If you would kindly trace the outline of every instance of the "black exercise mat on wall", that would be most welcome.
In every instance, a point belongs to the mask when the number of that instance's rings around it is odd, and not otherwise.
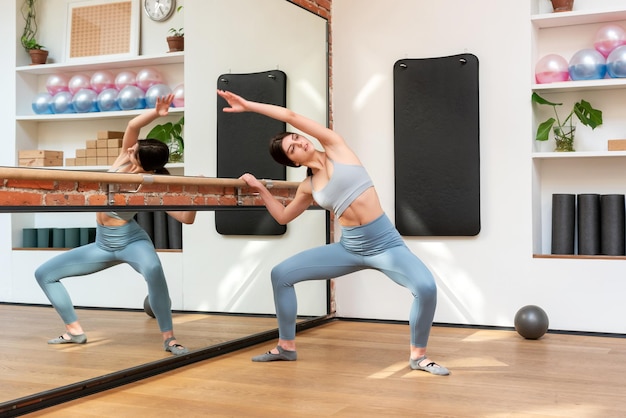
[[[269,153],[268,145],[270,138],[286,129],[286,124],[255,113],[226,113],[221,110],[229,104],[217,95],[217,177],[237,178],[248,171],[259,179],[286,180],[286,168],[273,160]],[[286,75],[283,71],[273,70],[264,72],[248,74],[223,74],[218,79],[218,89],[231,91],[249,100],[277,105],[286,106]],[[256,211],[242,210],[215,211],[216,231],[224,235],[280,235],[285,233],[286,226],[278,224],[265,209]]]
[[[480,232],[480,174],[478,58],[471,53],[444,57],[420,59],[403,59],[394,63],[394,121],[395,215],[396,227],[403,236],[474,236]]]

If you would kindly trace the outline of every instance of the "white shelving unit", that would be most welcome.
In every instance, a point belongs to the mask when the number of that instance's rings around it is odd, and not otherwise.
[[[570,12],[536,14],[531,16],[533,40],[532,58],[533,66],[530,72],[533,79],[532,90],[551,101],[563,103],[558,109],[560,115],[565,115],[571,110],[573,103],[581,99],[591,102],[593,106],[603,111],[604,124],[594,130],[578,124],[575,143],[576,153],[553,152],[554,140],[546,142],[535,141],[534,137],[538,123],[553,115],[551,107],[533,105],[532,151],[531,156],[533,170],[532,193],[533,221],[533,253],[535,257],[574,258],[594,258],[589,256],[551,256],[551,199],[553,193],[568,193],[572,194],[591,193],[605,194],[614,193],[626,193],[626,168],[626,151],[607,151],[607,140],[612,139],[626,139],[626,79],[606,79],[583,81],[570,81],[546,84],[534,84],[534,64],[543,56],[550,53],[556,53],[569,60],[574,53],[581,49],[592,48],[595,34],[599,28],[608,23],[615,23],[626,27],[626,8],[616,8],[611,10],[581,10]],[[619,259],[624,257],[597,256],[598,259]]]

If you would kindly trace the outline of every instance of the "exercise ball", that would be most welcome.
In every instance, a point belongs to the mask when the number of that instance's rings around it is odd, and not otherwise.
[[[151,317],[155,318],[155,316],[154,312],[153,312],[149,302],[149,296],[146,296],[143,304],[145,313]]]
[[[164,82],[161,73],[155,69],[151,68],[145,68],[138,71],[136,77],[136,86],[142,89],[145,93],[151,86],[162,83]]]
[[[608,24],[601,27],[596,33],[594,37],[594,48],[606,58],[616,48],[623,45],[626,45],[626,30],[621,26],[617,24]]]
[[[75,111],[72,104],[72,94],[68,91],[61,91],[53,96],[50,104],[50,108],[53,113],[57,114],[70,113],[74,113]]]
[[[143,90],[136,86],[129,85],[120,90],[118,94],[117,103],[121,110],[126,110],[141,109],[145,108],[145,96]]]
[[[115,87],[115,77],[111,71],[105,70],[100,70],[102,71],[97,71],[91,76],[90,80],[90,84],[91,88],[97,93],[99,93],[106,89]]]
[[[557,54],[548,54],[541,58],[537,63],[535,67],[535,74],[536,82],[540,84],[564,81],[568,81],[569,77],[568,63],[565,58]]]
[[[621,78],[626,77],[626,45],[622,45],[614,49],[609,55],[607,59],[607,71],[610,77],[615,78]]]
[[[151,317],[155,318],[155,315],[150,305],[149,298],[149,296],[146,296],[143,304],[145,313]],[[171,297],[170,299],[170,307],[171,305]]]
[[[581,49],[573,55],[569,62],[569,72],[571,80],[584,80],[603,79],[606,73],[606,60],[602,54],[594,49]]]
[[[52,95],[46,91],[42,93],[38,93],[35,97],[32,102],[32,110],[37,114],[48,114],[52,113],[50,106],[52,99]]]
[[[164,84],[156,84],[147,89],[145,94],[146,108],[154,108],[156,104],[157,98],[167,96],[173,92],[170,87]]]
[[[69,92],[73,95],[82,89],[87,89],[91,87],[90,82],[90,77],[83,74],[79,74],[72,76],[69,80],[68,86]]]
[[[172,103],[174,107],[178,108],[183,107],[185,102],[184,95],[184,84],[182,83],[178,85],[172,90],[172,94],[174,94],[174,98]]]
[[[72,105],[74,106],[74,110],[78,113],[96,112],[98,109],[96,104],[97,94],[94,90],[90,89],[80,89],[77,93],[73,95],[72,100]]]
[[[118,96],[118,91],[114,88],[109,88],[100,92],[97,97],[96,102],[97,106],[100,111],[111,111],[120,110],[117,100]]]
[[[519,309],[515,316],[514,320],[515,330],[523,337],[527,339],[537,339],[543,336],[548,331],[549,321],[546,312],[541,308],[535,305],[528,305]]]
[[[136,73],[132,71],[120,71],[116,76],[114,82],[116,90],[120,90],[129,85],[136,86]]]
[[[54,95],[62,91],[68,91],[69,77],[64,74],[51,74],[47,79],[46,84],[46,88],[49,94]]]

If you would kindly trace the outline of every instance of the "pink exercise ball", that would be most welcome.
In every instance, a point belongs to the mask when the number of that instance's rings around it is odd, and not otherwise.
[[[68,84],[69,92],[73,95],[82,89],[90,89],[90,77],[83,74],[78,74],[71,77]]]
[[[114,83],[117,90],[121,90],[125,87],[130,85],[135,86],[136,84],[136,73],[132,71],[121,71],[116,75]]]
[[[46,88],[49,94],[54,95],[62,91],[68,91],[69,78],[67,75],[59,73],[60,74],[53,74],[48,77],[46,83]]]
[[[623,45],[626,45],[626,30],[621,26],[617,24],[608,24],[601,27],[596,33],[594,39],[593,47],[606,58],[616,48]]]
[[[91,77],[90,82],[91,89],[98,93],[99,93],[106,89],[115,87],[115,77],[112,72],[105,70],[100,71],[96,71]]]
[[[569,79],[568,61],[563,57],[557,54],[548,54],[541,58],[537,63],[535,67],[535,74],[536,82],[540,84],[565,81]]]
[[[184,84],[182,83],[178,85],[172,90],[173,95],[174,93],[174,98],[172,103],[175,108],[184,107],[185,103],[184,92]]]
[[[163,83],[163,78],[160,72],[152,68],[144,68],[137,72],[136,79],[136,85],[140,88],[145,92],[152,86],[154,85]]]

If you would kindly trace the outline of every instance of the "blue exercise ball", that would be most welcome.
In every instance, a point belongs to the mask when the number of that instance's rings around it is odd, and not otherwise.
[[[117,99],[118,99],[118,90],[114,88],[107,88],[100,92],[97,97],[96,102],[97,106],[100,111],[111,111],[120,110]]]
[[[545,311],[541,308],[535,305],[526,305],[518,310],[514,319],[515,330],[523,337],[527,339],[537,339],[543,336],[547,332],[549,325],[549,320]]]
[[[72,102],[72,94],[68,91],[61,91],[53,96],[50,106],[52,112],[56,114],[71,113],[75,113],[75,111]]]
[[[141,109],[145,108],[146,104],[145,97],[143,90],[136,86],[129,85],[123,88],[119,91],[118,96],[117,102],[120,109],[125,110]]]
[[[35,97],[32,102],[32,110],[37,114],[51,114],[52,112],[50,105],[53,97],[50,93],[45,92],[43,93],[38,93]]]
[[[601,53],[594,49],[587,48],[580,50],[574,54],[570,60],[568,69],[572,80],[586,80],[601,79],[605,77],[606,73],[606,60]]]
[[[99,110],[98,109],[96,104],[97,94],[94,90],[90,89],[81,89],[75,93],[72,98],[72,103],[76,112],[79,113],[95,112]]]
[[[146,104],[146,108],[154,108],[156,104],[157,99],[160,97],[166,96],[172,93],[171,88],[165,84],[156,84],[150,87],[149,87],[145,94]]]
[[[621,78],[626,77],[626,46],[619,46],[612,51],[607,58],[607,71],[610,77],[615,78]]]

